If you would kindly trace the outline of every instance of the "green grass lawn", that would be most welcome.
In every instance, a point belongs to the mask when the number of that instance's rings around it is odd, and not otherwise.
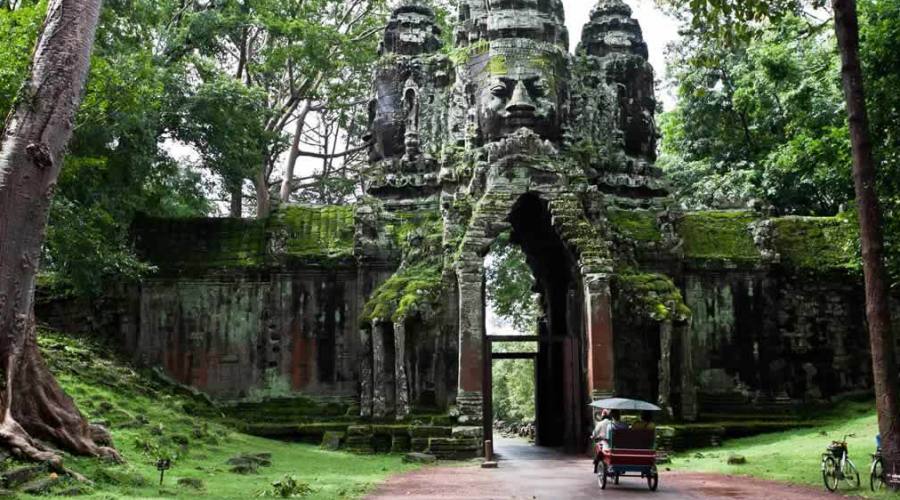
[[[67,480],[56,486],[52,493],[61,494],[72,488],[82,489],[82,498],[190,498],[243,499],[255,497],[272,488],[272,483],[289,474],[308,486],[306,498],[334,499],[360,497],[389,475],[415,468],[402,462],[399,455],[364,456],[324,451],[315,446],[274,441],[237,433],[221,423],[223,419],[202,399],[168,385],[119,361],[110,352],[90,343],[50,332],[41,332],[40,343],[49,364],[63,386],[91,421],[104,421],[108,424],[117,448],[128,462],[124,465],[112,465],[93,459],[65,456],[65,465],[95,482],[89,487]],[[230,472],[229,458],[245,453],[271,453],[271,466],[258,468],[258,473],[245,475]],[[167,472],[163,487],[159,488],[159,475],[154,464],[161,457],[173,458],[173,467]],[[203,481],[201,490],[177,484],[180,478],[196,478]],[[7,469],[23,465],[7,461],[2,466]]]
[[[848,440],[850,458],[860,471],[862,487],[860,491],[849,491],[845,483],[841,483],[841,492],[873,496],[869,490],[869,468],[871,461],[870,455],[875,449],[874,437],[877,433],[877,424],[873,403],[843,403],[831,414],[826,416],[821,425],[813,428],[768,434],[747,438],[728,440],[721,447],[683,452],[673,456],[672,464],[665,466],[673,470],[744,475],[790,483],[824,487],[820,467],[822,454],[831,440],[839,440],[848,434],[856,434]],[[726,460],[733,455],[740,455],[746,458],[746,465],[729,465]],[[897,494],[882,494],[878,497],[899,498]]]

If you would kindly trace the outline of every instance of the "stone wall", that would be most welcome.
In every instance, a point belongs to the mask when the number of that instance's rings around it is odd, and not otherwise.
[[[358,307],[357,273],[354,269],[300,270],[289,272],[236,272],[219,274],[201,279],[153,279],[145,281],[139,289],[140,314],[136,331],[124,341],[127,352],[134,352],[142,365],[164,366],[167,373],[180,382],[197,388],[219,399],[239,399],[286,395],[294,393],[355,396],[359,374],[356,361],[360,355],[357,321]]]
[[[733,411],[736,403],[764,403],[776,400],[814,402],[844,393],[871,388],[868,345],[864,324],[864,308],[861,284],[853,275],[834,275],[829,278],[804,276],[781,269],[774,269],[769,272],[714,271],[706,270],[688,270],[684,277],[685,302],[693,313],[690,338],[692,372],[681,375],[691,378],[700,396],[699,413]]]

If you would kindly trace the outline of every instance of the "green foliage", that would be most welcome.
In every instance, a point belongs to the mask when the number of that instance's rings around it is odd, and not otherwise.
[[[498,360],[493,363],[493,410],[495,419],[507,421],[531,421],[535,419],[535,362],[526,360]],[[495,344],[495,352],[526,352],[530,346],[525,343],[504,343],[500,345]]]
[[[235,432],[206,400],[165,382],[150,372],[136,370],[120,359],[109,349],[88,339],[71,337],[45,330],[39,333],[39,344],[46,360],[65,391],[70,394],[89,421],[107,421],[114,441],[127,464],[115,465],[98,459],[82,457],[66,457],[66,466],[95,482],[89,492],[92,498],[156,498],[162,495],[177,498],[197,498],[198,491],[176,485],[179,478],[201,479],[206,487],[202,495],[218,499],[244,499],[254,497],[259,491],[274,490],[273,485],[288,476],[311,489],[304,498],[325,499],[362,497],[376,484],[391,473],[412,470],[417,466],[404,464],[399,456],[363,456],[324,451],[313,445],[282,442],[254,437]],[[258,474],[238,476],[229,472],[226,463],[232,457],[261,452],[271,453],[271,467],[259,468]],[[160,493],[155,463],[163,455],[175,459]]]
[[[720,447],[691,451],[677,454],[672,457],[671,468],[678,471],[705,472],[745,476],[817,487],[821,488],[822,476],[819,464],[821,455],[832,440],[839,440],[850,434],[848,444],[850,456],[860,470],[865,490],[853,491],[854,495],[871,496],[879,498],[896,498],[895,491],[874,495],[868,491],[867,478],[869,455],[874,449],[874,436],[878,433],[877,418],[873,402],[859,403],[837,403],[835,412],[811,428],[805,428],[724,441]],[[728,465],[727,458],[732,455],[746,456],[746,464]]]
[[[813,1],[748,2],[748,11],[733,8],[737,0],[666,0],[661,3],[692,12],[683,42],[669,54],[669,78],[678,85],[679,105],[660,119],[663,135],[661,165],[666,168],[681,202],[688,208],[730,208],[758,198],[782,214],[831,216],[853,205],[849,135],[840,78],[840,61],[830,20],[815,20],[796,9]],[[900,57],[896,48],[900,42],[900,1],[861,0],[856,3],[860,21],[860,46],[872,138],[878,167],[881,200],[884,211],[888,264],[896,283],[900,274],[900,182],[894,173],[900,170],[900,139],[895,129],[900,117]],[[729,28],[742,23],[747,26],[735,36],[725,35]]]
[[[520,247],[510,242],[508,233],[498,238],[486,260],[486,296],[494,312],[501,318],[507,321],[520,333],[535,334],[540,310],[534,293],[535,279],[524,254]]]
[[[299,481],[294,475],[285,475],[280,479],[272,483],[272,488],[263,492],[258,496],[265,497],[272,497],[289,498],[304,497],[309,495],[314,492],[313,488],[307,483]]]
[[[849,173],[849,142],[839,80],[839,65],[830,31],[810,33],[805,21],[796,17],[786,17],[751,41],[734,46],[725,46],[702,33],[689,35],[684,44],[670,55],[670,78],[678,85],[679,105],[660,120],[664,139],[662,163],[667,169],[684,203],[693,208],[739,206],[754,198],[764,200],[784,212],[833,215],[853,194]]]
[[[162,148],[166,107],[170,102],[166,91],[172,84],[173,65],[159,58],[154,37],[160,35],[158,23],[169,16],[174,2],[135,0],[128,2],[109,2],[103,8],[84,98],[76,119],[74,134],[51,207],[48,234],[44,250],[42,273],[54,276],[44,279],[79,294],[98,294],[111,276],[131,278],[144,274],[149,268],[133,255],[127,230],[137,213],[168,217],[205,215],[209,208],[200,176],[176,163]],[[0,11],[0,19],[9,14]]]
[[[685,303],[680,290],[671,279],[661,274],[630,272],[625,272],[616,275],[614,279],[618,300],[622,302],[623,310],[629,311],[636,317],[658,322],[667,321],[683,322],[690,318],[692,313]]]
[[[34,45],[43,20],[46,7],[46,1],[29,3],[11,11],[0,9],[0,113],[4,120],[27,76]]]
[[[684,240],[684,253],[687,258],[706,259],[715,259],[739,261],[751,261],[760,259],[760,253],[753,240],[750,225],[760,219],[750,212],[740,211],[705,211],[686,213],[677,226],[678,233]]]
[[[208,61],[200,60],[196,65],[203,68],[204,80],[195,89],[186,83],[180,85],[188,95],[180,96],[180,102],[169,116],[176,138],[194,147],[200,155],[203,165],[213,173],[221,177],[228,192],[241,187],[244,179],[251,178],[265,162],[270,145],[275,144],[276,151],[283,151],[284,147],[279,133],[267,130],[265,125],[269,116],[266,93],[259,88],[246,86],[241,82],[219,72]]]

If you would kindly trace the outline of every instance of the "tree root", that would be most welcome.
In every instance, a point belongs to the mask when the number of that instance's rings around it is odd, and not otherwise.
[[[7,375],[3,401],[3,418],[0,422],[0,446],[11,450],[15,457],[25,460],[46,463],[57,473],[73,475],[62,466],[62,458],[59,452],[42,443],[44,441],[74,454],[101,458],[121,464],[124,460],[115,449],[95,443],[92,430],[70,397],[66,395],[46,366],[34,339],[34,331],[32,327],[19,355],[5,360],[12,368]]]

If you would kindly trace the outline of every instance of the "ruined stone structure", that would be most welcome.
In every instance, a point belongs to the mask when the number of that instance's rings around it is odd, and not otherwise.
[[[658,401],[677,419],[692,420],[783,408],[871,387],[860,278],[853,266],[853,228],[844,218],[774,218],[752,211],[681,213],[672,203],[656,159],[654,79],[639,26],[622,0],[599,0],[575,56],[570,55],[561,0],[461,0],[454,33],[442,33],[430,9],[410,0],[393,12],[374,71],[368,140],[371,165],[366,194],[355,207],[284,207],[267,220],[143,220],[135,226],[138,249],[160,272],[121,294],[115,316],[122,345],[144,364],[162,366],[171,377],[238,406],[253,419],[284,418],[293,425],[327,415],[329,426],[314,429],[345,432],[345,441],[353,450],[415,449],[453,456],[479,453],[486,395],[484,256],[504,233],[523,249],[535,276],[543,310],[537,359],[537,443],[580,448],[590,428],[589,401],[612,394]],[[287,396],[302,396],[319,410],[292,406]],[[268,410],[252,412],[253,405],[266,401]],[[272,436],[279,430],[257,421]]]

